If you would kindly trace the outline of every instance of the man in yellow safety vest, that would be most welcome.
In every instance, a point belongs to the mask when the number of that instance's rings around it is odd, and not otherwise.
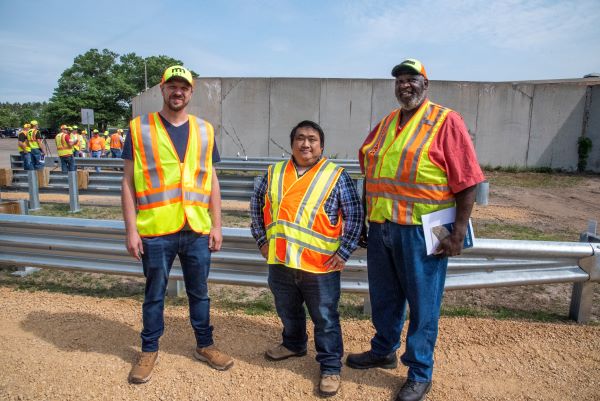
[[[31,120],[31,127],[27,133],[28,140],[31,150],[31,154],[33,166],[35,170],[43,169],[44,167],[43,158],[47,152],[47,148],[44,152],[44,146],[42,143],[43,139],[40,132],[39,132],[37,120]]]
[[[23,166],[24,170],[33,170],[33,166],[31,152],[31,147],[28,138],[28,132],[31,127],[29,123],[25,123],[22,130],[18,133],[18,147],[21,158],[23,162]]]
[[[61,131],[56,135],[55,139],[57,150],[57,152],[61,162],[61,171],[65,173],[69,171],[75,171],[76,167],[74,158],[73,153],[73,148],[76,141],[76,130],[71,127],[71,133],[66,125],[61,125]]]
[[[266,351],[265,358],[274,361],[307,355],[307,344],[305,304],[314,324],[314,336],[321,376],[318,391],[324,397],[335,395],[339,390],[343,351],[342,335],[337,308],[340,295],[340,276],[347,260],[357,247],[362,227],[363,215],[359,197],[353,182],[344,169],[322,156],[324,145],[324,133],[319,125],[311,121],[301,121],[290,133],[292,157],[269,167],[268,171],[261,183],[256,189],[251,200],[252,233],[263,256],[269,264],[269,286],[274,296],[277,312],[283,324],[282,343]]]
[[[196,337],[195,357],[218,370],[228,370],[233,364],[233,359],[217,349],[214,344],[210,319],[207,281],[211,258],[210,253],[220,250],[222,241],[220,187],[213,164],[219,161],[212,124],[187,113],[186,108],[193,94],[194,84],[191,72],[179,65],[165,69],[160,85],[163,101],[162,110],[135,118],[130,123],[130,133],[123,148],[124,172],[122,188],[122,207],[126,230],[126,245],[129,253],[135,258],[142,261],[146,282],[143,310],[142,351],[129,376],[131,383],[142,383],[149,380],[158,355],[159,340],[164,328],[163,314],[164,300],[169,273],[175,256],[179,255],[189,301],[190,320]]]
[[[414,59],[407,59],[393,68],[392,75],[395,79],[395,94],[400,106],[383,119],[367,137],[358,155],[365,177],[365,199],[368,223],[367,252],[368,274],[373,323],[376,331],[369,351],[348,356],[346,364],[356,369],[381,368],[395,368],[397,364],[396,350],[400,347],[400,336],[404,322],[406,305],[411,309],[405,351],[400,361],[408,367],[407,379],[396,397],[397,401],[422,401],[431,388],[433,368],[433,354],[438,331],[438,322],[449,256],[461,254],[466,232],[475,197],[475,186],[484,179],[467,129],[460,115],[446,107],[433,103],[427,98],[428,78],[422,63]],[[427,255],[422,220],[423,215],[453,207],[455,206],[456,220],[451,234],[441,241],[435,254]]]

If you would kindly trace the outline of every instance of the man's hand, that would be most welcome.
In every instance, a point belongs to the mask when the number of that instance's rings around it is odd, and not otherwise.
[[[209,250],[212,252],[216,252],[220,250],[221,249],[222,241],[222,232],[221,227],[215,227],[213,226],[210,231],[209,236]]]
[[[344,259],[340,257],[337,253],[335,253],[324,263],[324,267],[325,265],[327,271],[340,271],[345,267],[345,263]]]
[[[143,244],[140,236],[137,231],[129,231],[126,235],[126,245],[128,253],[137,260],[140,261],[141,259],[141,255],[144,253],[143,248]]]
[[[269,249],[269,245],[268,242],[264,244],[260,247],[260,249],[261,255],[266,259],[264,260],[268,260]]]
[[[434,253],[436,256],[443,257],[448,257],[460,255],[463,248],[464,240],[465,235],[454,231],[448,236],[441,241]]]

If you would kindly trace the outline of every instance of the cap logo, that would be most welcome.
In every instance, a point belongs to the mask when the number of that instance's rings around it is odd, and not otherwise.
[[[415,65],[415,62],[411,60],[407,60],[402,64],[406,64]]]

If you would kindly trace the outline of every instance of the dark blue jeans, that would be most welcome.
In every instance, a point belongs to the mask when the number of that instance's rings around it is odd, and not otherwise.
[[[122,152],[121,149],[113,148],[111,148],[110,151],[112,158],[115,158],[120,159],[121,157]]]
[[[27,152],[20,152],[22,161],[23,161],[23,166],[24,170],[32,170],[34,169],[33,166],[31,153]]]
[[[159,340],[164,330],[164,300],[166,292],[169,274],[176,254],[181,262],[189,305],[190,320],[194,331],[198,347],[206,347],[213,344],[212,332],[213,328],[210,324],[210,299],[208,295],[207,279],[210,267],[210,252],[208,246],[208,236],[189,231],[183,230],[173,234],[155,237],[142,238],[144,251],[142,258],[143,269],[146,281],[143,309],[142,351],[149,352],[159,350]]]
[[[414,225],[400,225],[388,221],[382,224],[370,223],[367,254],[368,272],[372,310],[372,320],[377,332],[371,341],[372,352],[382,357],[396,351],[400,345],[400,337],[405,319],[406,306],[407,302],[410,310],[410,318],[406,341],[406,350],[401,359],[402,363],[408,367],[408,378],[420,382],[431,382],[433,367],[433,355],[438,332],[438,322],[447,268],[448,259],[434,256],[427,256],[422,226]]]
[[[70,156],[62,156],[60,157],[61,165],[61,171],[64,172],[72,171],[76,171],[76,167],[74,158],[71,154]]]
[[[31,155],[32,159],[33,169],[38,170],[44,168],[44,164],[41,161],[41,150],[38,148],[32,148],[31,151]]]
[[[340,271],[323,274],[317,274],[291,268],[281,265],[269,265],[269,286],[274,296],[276,309],[283,325],[282,344],[291,351],[301,352],[307,349],[306,315],[304,303],[314,324],[314,338],[317,354],[316,359],[320,364],[321,374],[339,374],[342,366],[343,344],[338,309],[340,294]]]

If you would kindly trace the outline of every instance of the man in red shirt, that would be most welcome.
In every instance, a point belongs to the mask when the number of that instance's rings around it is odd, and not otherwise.
[[[400,106],[383,119],[368,136],[359,152],[360,167],[365,175],[365,202],[368,222],[367,259],[373,324],[376,330],[369,351],[349,355],[346,362],[351,368],[362,369],[377,367],[392,369],[397,366],[396,350],[400,347],[400,336],[404,323],[406,304],[410,309],[410,319],[406,342],[406,350],[400,360],[409,368],[406,381],[397,395],[396,401],[422,401],[431,388],[433,368],[433,354],[438,331],[438,322],[449,256],[460,255],[475,197],[475,186],[484,179],[466,126],[458,113],[432,102],[427,98],[428,80],[425,68],[417,59],[407,59],[393,68],[392,74],[395,78],[395,94]],[[435,255],[427,255],[421,216],[456,206],[456,218],[452,234],[441,241]]]

